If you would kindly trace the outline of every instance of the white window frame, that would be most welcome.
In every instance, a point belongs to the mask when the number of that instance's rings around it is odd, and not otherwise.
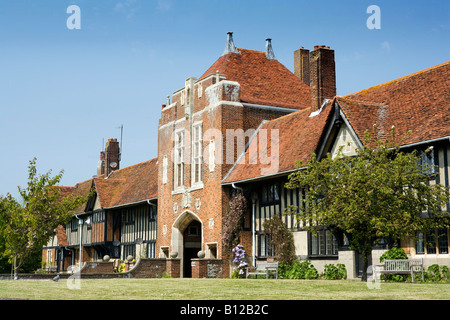
[[[203,133],[202,122],[198,122],[193,125],[192,144],[192,154],[191,179],[193,187],[203,187]]]
[[[184,130],[179,130],[175,132],[174,151],[174,190],[181,189],[184,185],[184,157],[185,153],[184,138],[185,140]]]

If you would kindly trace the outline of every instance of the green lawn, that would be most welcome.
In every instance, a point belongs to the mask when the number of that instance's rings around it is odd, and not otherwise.
[[[144,300],[306,300],[310,299],[319,300],[387,300],[429,300],[434,299],[450,300],[450,284],[410,283],[381,283],[379,289],[370,289],[365,282],[350,280],[337,280],[333,281],[321,280],[312,280],[220,279],[128,279],[80,280],[79,289],[69,289],[67,279],[56,282],[49,280],[0,280],[0,299],[7,298],[56,300],[131,300],[135,299]]]

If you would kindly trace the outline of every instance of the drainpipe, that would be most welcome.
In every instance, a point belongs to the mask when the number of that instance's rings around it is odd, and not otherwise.
[[[257,195],[256,193],[252,193],[252,262],[254,267],[256,264],[256,242],[255,238],[256,234],[256,223],[255,219],[256,215],[256,207]],[[239,187],[238,187],[233,183],[231,184],[233,188],[239,190],[243,193],[243,188]]]
[[[254,192],[252,195],[252,258],[253,266],[256,266],[256,219],[256,210],[257,194]]]
[[[79,229],[80,237],[79,242],[80,240],[79,247],[79,270],[81,273],[82,249],[82,239],[83,223],[83,219],[78,217],[77,213],[75,216],[78,220],[79,224]]]

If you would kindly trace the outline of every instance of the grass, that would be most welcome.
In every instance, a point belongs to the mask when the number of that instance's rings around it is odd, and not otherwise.
[[[0,280],[0,299],[66,300],[337,300],[450,300],[450,284],[422,283],[381,283],[379,289],[370,289],[365,282],[350,280],[309,280],[223,279],[103,279],[102,280],[80,279],[79,289],[69,289],[67,279],[56,282],[49,280]]]

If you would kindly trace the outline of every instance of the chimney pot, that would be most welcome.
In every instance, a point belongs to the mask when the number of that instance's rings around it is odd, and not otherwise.
[[[230,53],[239,53],[239,51],[237,49],[234,44],[233,36],[233,32],[227,32],[227,40],[226,47],[222,55],[224,55]]]
[[[271,42],[272,39],[268,38],[266,40],[266,48],[265,52],[266,58],[270,60],[274,60],[276,59],[274,54]]]

